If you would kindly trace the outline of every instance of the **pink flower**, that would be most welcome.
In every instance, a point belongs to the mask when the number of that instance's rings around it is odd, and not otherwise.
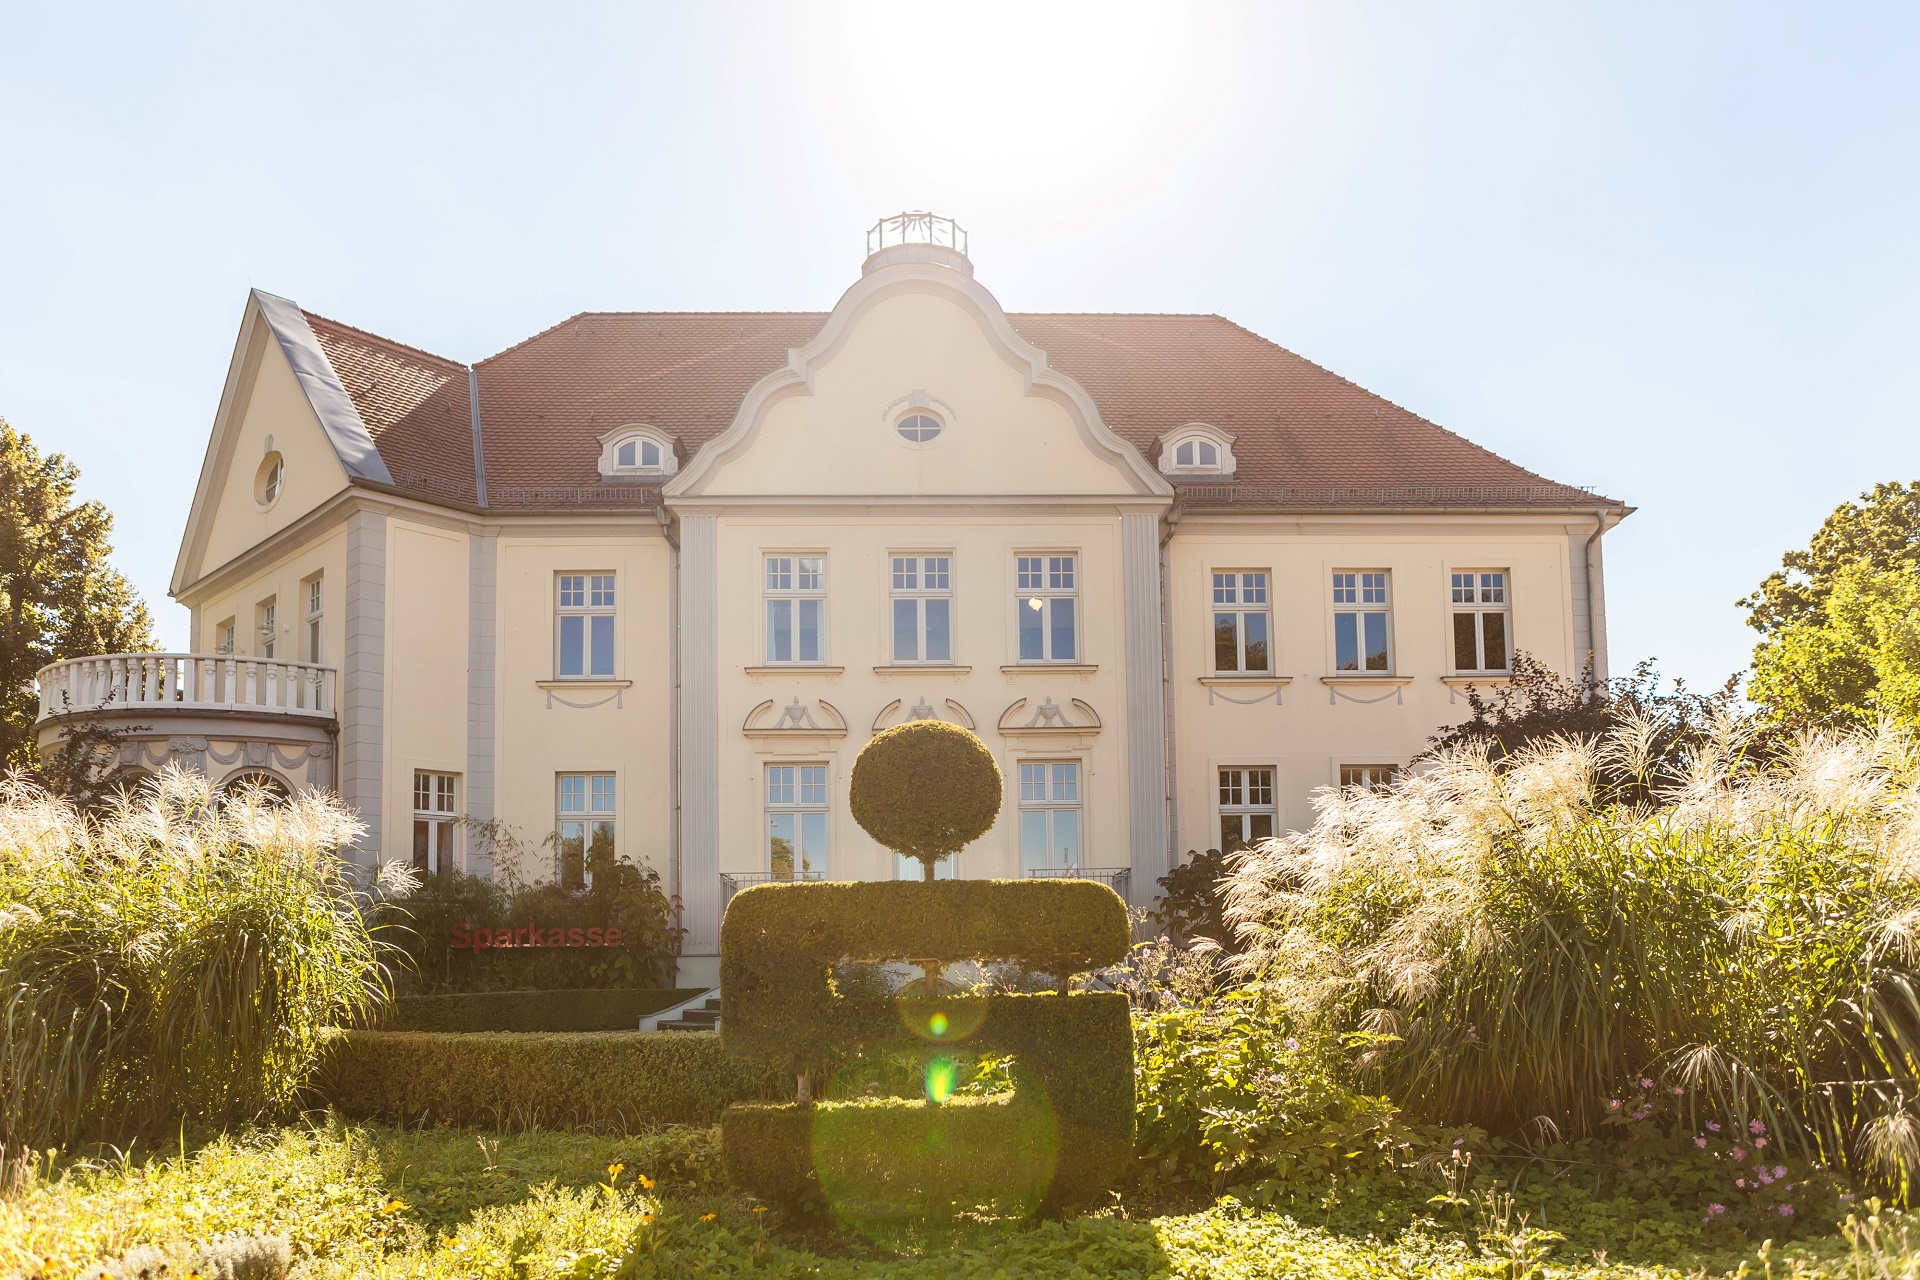
[[[1704,1136],[1696,1136],[1693,1140],[1696,1147],[1704,1149],[1708,1145],[1707,1140]]]
[[[1730,1149],[1729,1154],[1732,1160],[1738,1162],[1746,1159],[1746,1153],[1744,1149],[1738,1146],[1735,1146]]]
[[[1793,1204],[1781,1204],[1778,1210],[1781,1216],[1792,1216],[1795,1212]]]
[[[1294,1038],[1289,1038],[1284,1043],[1285,1048],[1291,1052],[1298,1051],[1299,1047],[1299,1041]]]
[[[1760,1184],[1764,1186],[1770,1184],[1774,1179],[1764,1167],[1757,1172],[1756,1176]]]
[[[1619,1099],[1609,1100],[1608,1107],[1608,1111],[1618,1113],[1621,1109],[1623,1104]]]
[[[1652,1088],[1654,1083],[1652,1079],[1645,1077],[1640,1077],[1639,1084],[1643,1090]]]
[[[1758,1149],[1764,1148],[1767,1144],[1767,1139],[1763,1137],[1755,1139],[1754,1144],[1755,1148]]]
[[[1749,1121],[1748,1126],[1750,1133],[1757,1135],[1765,1133],[1766,1127],[1761,1121],[1755,1119]]]
[[[1743,1189],[1747,1187],[1747,1180],[1744,1178],[1738,1178],[1736,1181],[1736,1186]]]
[[[1716,1217],[1725,1212],[1725,1206],[1720,1203],[1716,1202],[1710,1204],[1707,1208],[1707,1214],[1709,1218]]]
[[[1721,1131],[1721,1126],[1718,1122],[1712,1121],[1708,1121],[1705,1126],[1710,1132],[1717,1133]]]
[[[1781,1179],[1787,1177],[1787,1169],[1781,1165],[1776,1165],[1773,1170],[1773,1176],[1777,1179]]]
[[[1674,1086],[1671,1091],[1674,1097],[1679,1097],[1684,1096],[1684,1087],[1680,1086]]]

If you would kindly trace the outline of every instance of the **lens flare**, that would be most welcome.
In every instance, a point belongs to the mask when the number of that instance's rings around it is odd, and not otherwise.
[[[945,1013],[936,1011],[929,1019],[928,1027],[932,1036],[937,1039],[945,1037],[949,1028],[949,1019]]]
[[[925,1073],[925,1093],[930,1104],[936,1106],[944,1104],[953,1094],[958,1075],[954,1061],[941,1055],[930,1060]]]

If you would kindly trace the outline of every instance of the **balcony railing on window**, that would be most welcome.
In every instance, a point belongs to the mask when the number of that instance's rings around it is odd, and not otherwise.
[[[870,256],[883,249],[905,244],[927,244],[952,249],[964,255],[968,253],[968,234],[954,219],[923,211],[908,211],[879,220],[867,234],[867,252]]]
[[[1026,875],[1030,878],[1072,878],[1092,880],[1109,885],[1123,899],[1129,899],[1130,881],[1130,869],[1106,867],[1062,867],[1029,869]]]
[[[334,667],[291,661],[218,654],[126,653],[68,659],[42,667],[36,675],[39,699],[39,718],[111,710],[220,710],[332,719],[335,715],[336,673]]]
[[[798,880],[805,881],[819,881],[824,878],[818,873],[804,873],[794,876],[777,876],[769,872],[755,873],[722,873],[720,877],[722,893],[722,914],[734,895],[744,888],[760,884]]]

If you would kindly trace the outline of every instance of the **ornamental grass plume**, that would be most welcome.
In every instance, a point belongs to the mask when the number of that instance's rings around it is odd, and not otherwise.
[[[1515,1131],[1543,1116],[1569,1135],[1593,1132],[1613,1098],[1644,1074],[1674,1088],[1695,1115],[1742,1126],[1761,1122],[1808,1157],[1876,1173],[1902,1185],[1920,1168],[1920,742],[1889,722],[1867,731],[1807,733],[1765,763],[1750,756],[1747,726],[1722,714],[1691,752],[1679,777],[1638,806],[1601,801],[1600,772],[1624,767],[1652,781],[1648,726],[1630,723],[1604,738],[1542,741],[1495,764],[1484,745],[1457,746],[1388,791],[1328,790],[1317,795],[1315,825],[1241,853],[1226,880],[1226,915],[1246,949],[1230,962],[1244,975],[1272,982],[1296,1015],[1335,1033],[1375,1032],[1361,1061],[1403,1105],[1431,1117]]]
[[[116,1139],[180,1122],[250,1118],[286,1106],[304,1085],[327,1025],[359,1017],[384,995],[387,980],[364,915],[366,903],[340,853],[363,829],[336,798],[306,792],[283,804],[258,790],[217,797],[202,775],[171,767],[141,791],[125,793],[97,820],[17,778],[0,782],[0,1131],[6,1146],[40,1148],[91,1136]]]

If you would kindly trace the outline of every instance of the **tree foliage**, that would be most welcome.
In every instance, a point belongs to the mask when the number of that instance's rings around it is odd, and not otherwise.
[[[895,852],[921,860],[929,880],[935,864],[985,834],[996,822],[1002,800],[1002,777],[992,753],[976,735],[964,728],[935,719],[906,721],[875,736],[857,756],[851,780],[850,808],[857,822],[875,840]]]
[[[1920,565],[1905,563],[1883,568],[1859,560],[1835,572],[1817,614],[1785,625],[1755,647],[1750,695],[1777,722],[1793,726],[1871,722],[1884,715],[1910,725],[1920,725]]]
[[[100,502],[76,502],[77,468],[61,454],[42,454],[27,437],[0,419],[0,767],[32,767],[36,762],[32,729],[39,710],[30,685],[38,669],[60,659],[99,653],[143,651],[153,648],[149,612],[125,578],[108,564],[112,518]]]
[[[1827,600],[1849,566],[1863,565],[1873,574],[1902,571],[1920,564],[1920,480],[1909,484],[1881,483],[1854,502],[1841,505],[1828,516],[1805,550],[1790,550],[1782,557],[1782,567],[1769,575],[1754,592],[1739,603],[1749,611],[1748,624],[1769,638],[1797,624],[1818,624],[1825,619]]]
[[[1576,679],[1565,678],[1525,651],[1515,653],[1510,682],[1488,693],[1474,687],[1465,690],[1471,714],[1466,720],[1435,732],[1420,760],[1432,759],[1483,742],[1492,761],[1499,762],[1530,747],[1556,740],[1595,740],[1631,726],[1646,737],[1651,770],[1642,778],[1607,760],[1600,762],[1599,783],[1606,798],[1638,802],[1647,799],[1655,788],[1680,780],[1690,753],[1728,721],[1738,719],[1738,676],[1710,695],[1691,692],[1680,679],[1665,691],[1653,660],[1641,661],[1631,675],[1601,681],[1589,667]],[[1748,751],[1766,755],[1776,745],[1764,735],[1742,735]]]

